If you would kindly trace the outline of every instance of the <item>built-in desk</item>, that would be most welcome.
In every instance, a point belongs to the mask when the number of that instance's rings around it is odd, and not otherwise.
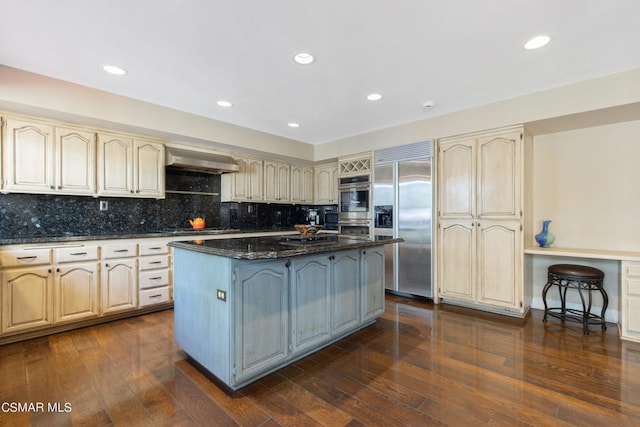
[[[640,252],[590,249],[527,247],[523,253],[530,255],[540,255],[552,257],[581,258],[615,261],[619,268],[620,297],[618,306],[619,314],[619,332],[622,339],[640,342]]]

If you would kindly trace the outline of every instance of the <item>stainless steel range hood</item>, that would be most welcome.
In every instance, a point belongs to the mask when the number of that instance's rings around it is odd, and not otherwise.
[[[239,167],[233,158],[223,155],[201,152],[178,148],[166,147],[166,166],[169,168],[209,173],[214,174],[219,174],[235,172],[239,172]]]

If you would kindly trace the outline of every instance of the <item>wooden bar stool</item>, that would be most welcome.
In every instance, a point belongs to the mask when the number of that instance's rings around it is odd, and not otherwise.
[[[542,291],[542,297],[545,308],[543,322],[547,322],[547,315],[561,319],[582,322],[584,335],[589,333],[589,325],[602,325],[602,330],[606,330],[605,313],[608,303],[608,297],[603,285],[604,273],[600,270],[592,267],[568,264],[556,264],[548,267],[548,280]],[[582,304],[582,310],[566,308],[566,295],[569,288],[578,290]],[[561,303],[561,307],[548,307],[546,298],[548,290],[554,286],[558,287]],[[592,291],[600,291],[603,301],[602,309],[600,315],[591,313],[592,301]]]

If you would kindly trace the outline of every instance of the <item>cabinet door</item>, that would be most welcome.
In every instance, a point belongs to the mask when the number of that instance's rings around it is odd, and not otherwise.
[[[383,247],[375,247],[361,250],[362,271],[361,276],[362,301],[363,305],[362,312],[362,320],[363,322],[376,317],[384,313],[385,273],[384,252]]]
[[[475,221],[467,221],[441,220],[439,224],[438,255],[438,283],[440,296],[472,301],[475,297],[474,292],[476,280],[475,264],[476,260],[476,242]]]
[[[96,142],[95,133],[90,132],[80,129],[60,127],[56,127],[56,191],[69,194],[94,194],[96,191]]]
[[[100,312],[99,305],[99,297],[98,262],[95,263],[87,263],[64,265],[56,268],[56,278],[54,282],[54,287],[55,291],[54,302],[55,322],[75,321],[98,316]]]
[[[522,133],[518,131],[513,131],[509,133],[478,138],[477,148],[478,152],[478,193],[477,214],[478,218],[515,219],[520,218],[522,209],[521,201],[521,167]]]
[[[264,161],[264,201],[283,202],[289,202],[290,192],[290,167],[288,164],[270,161]]]
[[[156,142],[139,139],[136,138],[134,148],[134,177],[135,179],[134,186],[137,197],[144,197],[163,198],[165,186],[165,149],[163,144]]]
[[[327,166],[323,166],[315,168],[315,180],[314,178],[315,189],[314,200],[315,204],[336,204],[338,201],[337,179],[338,181],[338,169],[337,165],[331,165]]]
[[[337,335],[360,324],[360,292],[359,269],[359,251],[346,251],[344,252],[339,252],[333,255],[331,285],[332,283],[332,334]]]
[[[439,157],[439,218],[473,218],[475,214],[475,142],[475,138],[463,138],[440,144]]]
[[[54,178],[54,127],[45,123],[25,121],[9,117],[5,119],[5,129],[2,142],[4,178],[4,189],[11,191],[24,192],[51,193],[55,191]]]
[[[288,336],[289,332],[288,285],[288,268],[285,260],[279,263],[271,261],[267,262],[252,261],[247,263],[240,263],[237,268],[234,289],[236,335],[235,344],[235,365],[236,384],[264,372],[284,361],[289,356]]]
[[[290,183],[290,201],[293,203],[313,202],[313,185],[314,173],[312,168],[299,165],[292,165],[290,175],[291,176]]]
[[[502,221],[498,222],[486,220],[479,222],[477,230],[478,290],[477,300],[480,302],[510,309],[521,310],[523,305],[521,291],[522,287],[521,282],[522,257],[521,234],[519,221]]]
[[[247,192],[249,200],[256,201],[262,201],[264,197],[263,178],[263,161],[259,159],[248,159],[247,164],[248,183]]]
[[[101,282],[102,288],[102,313],[106,314],[128,310],[137,309],[137,304],[136,259],[123,259],[121,260],[114,260],[107,262],[103,262]]]
[[[132,196],[134,192],[133,185],[133,142],[132,138],[118,135],[106,134],[98,134],[98,193],[102,195],[117,196]]]
[[[52,269],[48,266],[27,269],[7,270],[2,273],[2,333],[18,332],[43,327],[53,323],[52,310],[52,285],[53,281]]]
[[[621,338],[630,339],[636,341],[640,341],[640,263],[634,262],[623,261],[621,265],[622,284],[621,291],[621,303],[620,332]]]
[[[318,345],[330,338],[330,286],[331,282],[330,267],[330,256],[326,255],[298,258],[292,261],[292,316],[291,334],[292,338],[292,352],[296,353]]]

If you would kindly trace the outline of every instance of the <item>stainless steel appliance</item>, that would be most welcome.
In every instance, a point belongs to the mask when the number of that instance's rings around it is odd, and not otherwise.
[[[431,298],[432,295],[432,203],[431,154],[431,142],[422,142],[399,147],[375,151],[374,156],[374,181],[373,192],[374,214],[374,235],[401,237],[405,242],[385,246],[386,258],[386,271],[385,285],[386,289],[395,293],[414,295]]]
[[[356,238],[369,239],[371,235],[371,197],[372,187],[370,175],[360,175],[356,176],[344,177],[339,178],[339,211],[338,226],[340,235]]]

